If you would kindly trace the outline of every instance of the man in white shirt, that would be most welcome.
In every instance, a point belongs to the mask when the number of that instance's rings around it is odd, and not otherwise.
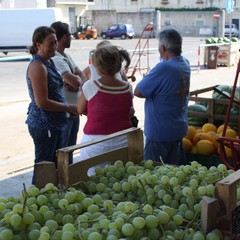
[[[78,99],[81,94],[81,87],[86,78],[84,74],[77,66],[69,54],[65,53],[65,48],[70,48],[71,42],[71,34],[69,30],[69,25],[60,21],[52,23],[51,27],[56,31],[56,35],[58,42],[58,46],[55,55],[52,59],[55,65],[62,75],[64,82],[64,90],[63,88],[64,93],[67,103],[72,104],[76,104]],[[77,136],[79,128],[79,123],[80,121],[79,116],[71,116],[70,114],[68,124],[66,129],[64,138],[66,139],[66,146],[71,146],[76,144],[77,140]],[[69,160],[70,165],[72,162],[72,155]]]

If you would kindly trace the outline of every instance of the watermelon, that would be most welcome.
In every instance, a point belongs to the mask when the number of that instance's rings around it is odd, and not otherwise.
[[[210,38],[206,39],[205,40],[205,44],[211,44],[212,43],[212,39]]]
[[[201,118],[192,116],[188,116],[188,124],[192,126],[201,126],[207,122],[209,120],[206,118]],[[192,104],[194,105],[189,105],[188,107],[188,111],[194,112],[198,112],[207,113],[207,107],[200,104]]]
[[[213,44],[218,42],[218,38],[211,38],[211,40]]]
[[[217,41],[219,43],[223,43],[224,41],[222,37],[219,37]]]
[[[227,113],[228,105],[215,104],[214,107],[214,113],[217,114],[225,114]],[[217,88],[218,89],[224,93],[224,94],[229,96],[230,97],[231,97],[232,91],[232,86],[224,85],[218,85]],[[227,97],[216,91],[214,91],[212,95],[212,98],[215,99],[228,99]],[[235,97],[234,95],[235,100],[239,100],[240,98],[240,88],[238,87],[237,86],[235,93]],[[238,112],[239,106],[233,104],[233,110]]]
[[[215,104],[213,110],[214,114],[226,114],[227,112],[228,105]],[[218,85],[217,88],[218,89],[221,91],[225,94],[230,96],[230,95],[232,91],[232,87],[227,85]],[[227,97],[226,97],[220,93],[214,90],[212,94],[212,98],[215,99],[227,99]]]
[[[230,43],[230,39],[226,37],[224,37],[223,40],[224,42],[229,43]]]
[[[231,40],[233,42],[238,42],[238,38],[236,37],[232,37]]]

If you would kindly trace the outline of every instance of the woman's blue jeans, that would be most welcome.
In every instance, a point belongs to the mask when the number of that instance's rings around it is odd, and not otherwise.
[[[48,161],[56,163],[56,150],[65,147],[64,144],[63,134],[64,130],[48,130],[33,128],[29,126],[28,125],[28,129],[31,136],[33,140],[35,148],[35,158],[34,163],[36,164],[43,161]],[[33,172],[32,184],[35,184],[35,173]]]

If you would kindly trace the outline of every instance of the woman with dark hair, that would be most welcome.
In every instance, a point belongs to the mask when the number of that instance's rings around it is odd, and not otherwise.
[[[65,100],[63,93],[63,82],[61,74],[58,71],[51,60],[55,53],[57,46],[57,39],[54,31],[51,27],[41,26],[34,30],[32,41],[32,45],[30,48],[30,52],[33,56],[27,69],[26,77],[28,89],[31,101],[29,105],[27,118],[26,122],[28,125],[29,132],[33,140],[35,148],[35,164],[44,161],[56,162],[56,150],[65,146],[62,137],[62,135],[67,123],[67,113],[77,114],[77,110],[76,105],[68,105]],[[32,183],[35,184],[35,175],[33,175]]]

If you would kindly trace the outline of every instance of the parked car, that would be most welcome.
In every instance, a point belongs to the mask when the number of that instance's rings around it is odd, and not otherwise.
[[[224,30],[224,36],[228,37],[230,36],[230,32],[231,32],[231,36],[234,37],[239,37],[239,31],[236,24],[231,24],[233,25],[227,24],[226,23]]]
[[[113,24],[112,26],[107,29],[102,31],[101,33],[101,37],[104,39],[109,38],[113,39],[112,38],[120,37],[121,39],[125,39],[127,38],[132,39],[134,37],[135,33],[135,32],[132,25],[130,24]]]

